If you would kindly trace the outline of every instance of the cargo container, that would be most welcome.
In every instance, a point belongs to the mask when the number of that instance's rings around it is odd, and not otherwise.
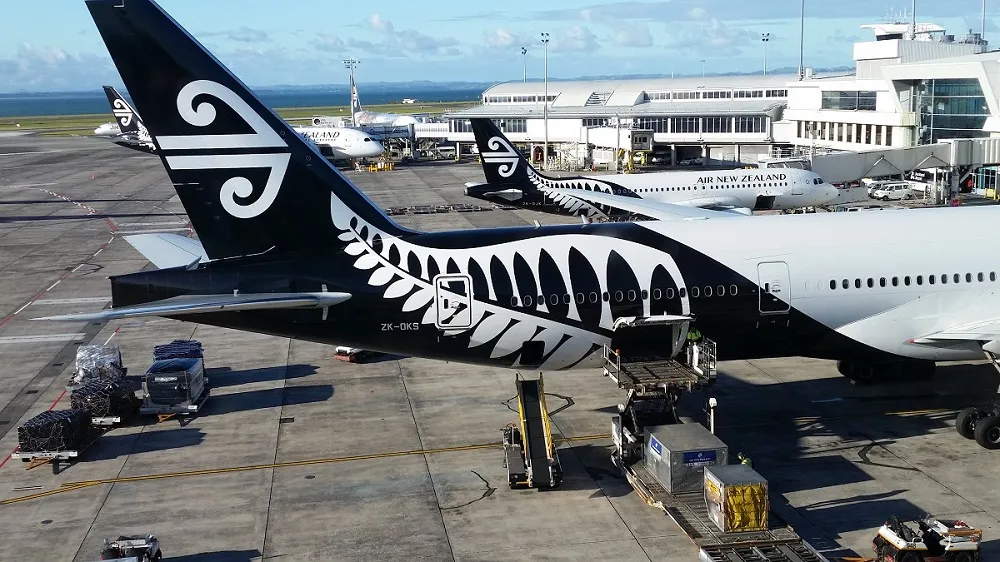
[[[668,493],[693,492],[700,492],[703,485],[703,469],[707,466],[725,465],[728,461],[728,449],[725,443],[700,424],[674,424],[647,427],[646,432],[643,457],[647,469],[660,483]]]
[[[709,517],[722,532],[742,532],[763,531],[767,529],[768,500],[767,481],[748,465],[732,465],[707,467],[704,471],[704,494]]]

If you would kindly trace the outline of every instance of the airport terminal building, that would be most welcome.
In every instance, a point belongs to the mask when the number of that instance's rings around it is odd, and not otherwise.
[[[960,177],[996,177],[994,164],[1000,163],[1000,51],[988,51],[988,44],[977,32],[955,37],[936,24],[896,22],[861,26],[873,34],[872,39],[852,45],[856,72],[840,75],[815,75],[807,68],[803,76],[771,75],[604,81],[553,81],[548,84],[548,108],[543,117],[543,82],[517,82],[497,84],[482,93],[482,105],[447,115],[449,142],[473,143],[468,117],[495,118],[512,141],[528,144],[537,161],[547,133],[551,159],[561,164],[591,165],[616,160],[603,154],[621,154],[621,150],[658,155],[661,163],[678,164],[699,156],[711,159],[705,163],[756,165],[779,159],[800,158],[833,181],[850,181],[861,177],[904,174],[917,169],[964,167]],[[840,155],[823,163],[815,155]]]

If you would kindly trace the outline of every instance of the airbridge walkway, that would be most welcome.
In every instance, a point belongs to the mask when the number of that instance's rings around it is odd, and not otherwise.
[[[808,147],[798,147],[798,152],[782,157],[769,159],[760,163],[765,167],[806,167],[817,173],[830,183],[845,183],[859,180],[863,178],[897,175],[923,169],[944,168],[959,172],[951,174],[950,180],[952,193],[957,192],[959,184],[967,174],[982,166],[1000,164],[1000,138],[984,138],[980,139],[951,139],[937,143],[906,148],[890,148],[861,152],[815,152],[810,154]]]

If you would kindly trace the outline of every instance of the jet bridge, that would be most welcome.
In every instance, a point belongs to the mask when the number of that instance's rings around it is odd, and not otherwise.
[[[543,380],[540,374],[538,379],[522,379],[519,374],[516,381],[519,421],[504,428],[503,441],[510,488],[552,488],[560,485],[562,478],[562,471],[551,430],[551,425],[545,401]]]

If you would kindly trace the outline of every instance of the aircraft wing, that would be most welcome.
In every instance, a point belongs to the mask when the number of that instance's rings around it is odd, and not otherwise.
[[[647,199],[617,196],[601,192],[573,189],[555,188],[546,188],[546,193],[576,198],[590,203],[606,206],[641,215],[657,220],[686,220],[724,218],[743,216],[742,214],[704,209],[697,206],[692,206],[668,203]]]
[[[737,197],[717,196],[710,197],[702,197],[679,201],[673,204],[685,206],[704,208],[737,208],[741,206],[741,202]]]
[[[948,328],[938,332],[914,339],[912,343],[924,344],[935,343],[943,341],[967,341],[986,342],[1000,340],[1000,317],[995,317]]]
[[[203,313],[274,309],[324,308],[341,303],[351,298],[351,294],[338,292],[321,292],[317,293],[264,293],[228,295],[184,295],[132,306],[108,309],[92,313],[79,313],[37,318],[33,320],[60,321],[105,321],[114,319],[153,316],[180,316]]]

